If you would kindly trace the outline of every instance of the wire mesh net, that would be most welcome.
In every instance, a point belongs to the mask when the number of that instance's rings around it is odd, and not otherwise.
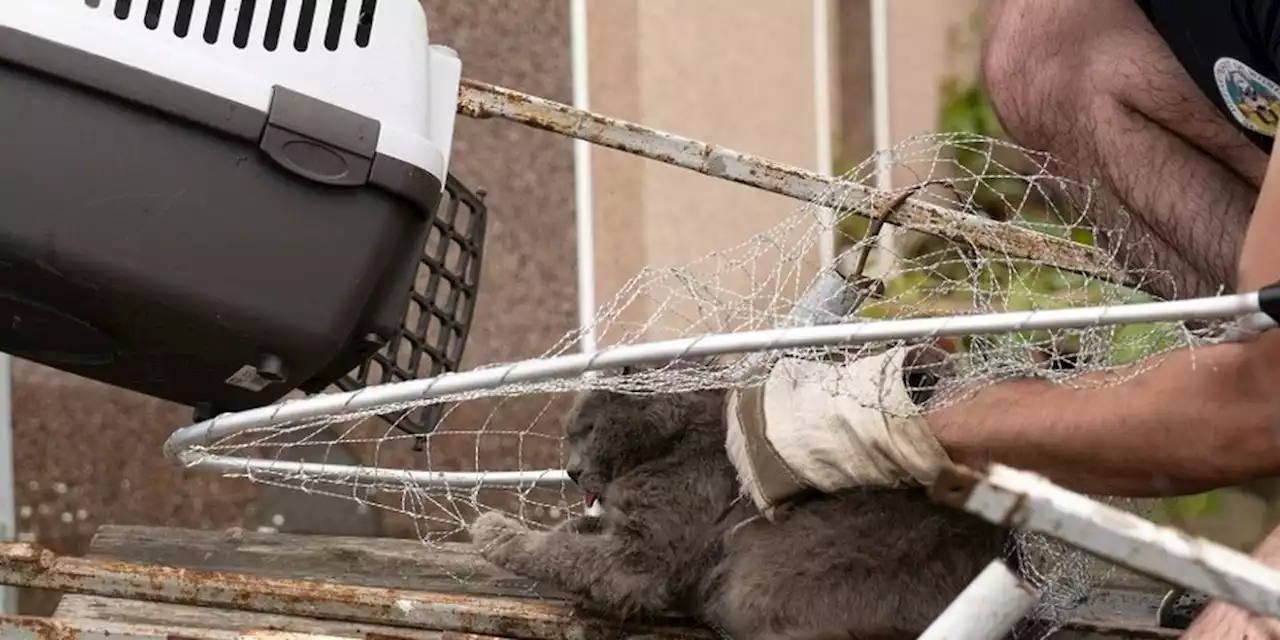
[[[949,134],[917,137],[887,151],[897,176],[914,176],[912,182],[887,195],[871,187],[878,158],[871,157],[844,176],[821,201],[838,207],[801,206],[774,227],[679,267],[643,269],[598,311],[594,325],[567,334],[538,357],[547,358],[579,352],[586,330],[594,333],[602,347],[774,328],[796,322],[797,305],[823,268],[819,246],[825,231],[835,230],[841,271],[855,281],[838,295],[854,298],[856,308],[847,322],[879,322],[897,319],[1039,309],[1128,304],[1152,300],[1150,283],[1171,277],[1123,260],[1142,254],[1145,238],[1124,235],[1125,223],[1098,228],[1092,187],[1069,178],[1045,155],[982,136]],[[342,411],[251,429],[188,449],[189,465],[216,456],[256,459],[229,473],[259,482],[352,499],[396,515],[404,535],[416,535],[428,545],[466,539],[466,526],[482,513],[499,509],[533,528],[550,527],[584,511],[583,497],[569,481],[547,481],[566,461],[561,419],[577,392],[606,389],[628,393],[676,393],[709,388],[740,388],[760,383],[762,364],[784,356],[859,358],[909,341],[770,351],[708,360],[695,367],[658,367],[492,385],[369,410]],[[1170,350],[1214,342],[1230,322],[1163,323],[965,336],[953,342],[939,387],[918,409],[922,414],[961,400],[987,385],[1034,376],[1061,385],[1119,384],[1144,370]],[[1047,264],[1040,256],[1014,256],[989,242],[984,246],[918,234],[889,242],[876,240],[874,219],[894,220],[894,206],[908,202],[990,220],[998,235],[1030,230],[1096,249],[1103,269],[1124,273],[1125,285]],[[1045,595],[1036,613],[1041,619],[1064,621],[1107,576],[1082,554],[1041,536],[1020,533],[1019,545]],[[373,417],[417,406],[440,406],[440,422],[415,451],[415,437]],[[350,449],[366,466],[343,473],[323,473],[321,467],[300,468],[295,461],[324,464],[328,450],[340,446]],[[1105,500],[1141,512],[1142,503]]]

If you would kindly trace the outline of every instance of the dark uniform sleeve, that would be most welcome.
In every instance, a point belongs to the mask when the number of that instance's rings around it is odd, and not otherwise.
[[[1241,7],[1237,8],[1238,19],[1248,40],[1256,46],[1255,56],[1268,62],[1273,72],[1280,68],[1280,3],[1275,0],[1240,0]]]
[[[1195,83],[1222,115],[1261,149],[1269,152],[1280,120],[1280,48],[1280,0],[1134,0]]]

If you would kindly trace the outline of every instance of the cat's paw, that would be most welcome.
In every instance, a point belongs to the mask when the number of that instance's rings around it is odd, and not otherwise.
[[[488,512],[477,518],[472,524],[469,531],[473,544],[486,556],[491,552],[527,530],[516,520],[498,512]]]

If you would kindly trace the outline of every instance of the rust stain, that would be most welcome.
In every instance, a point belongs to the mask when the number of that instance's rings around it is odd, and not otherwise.
[[[967,502],[973,490],[982,479],[981,475],[969,468],[958,465],[948,465],[940,469],[939,475],[930,489],[930,497],[937,502],[956,508],[963,508]]]
[[[1027,496],[1023,494],[1018,494],[1010,508],[1004,515],[1000,524],[1003,526],[1013,528],[1021,528],[1026,524],[1027,516],[1026,510]]]
[[[65,628],[56,621],[51,619],[20,616],[4,616],[4,622],[8,628],[27,631],[40,640],[76,640],[76,631]]]

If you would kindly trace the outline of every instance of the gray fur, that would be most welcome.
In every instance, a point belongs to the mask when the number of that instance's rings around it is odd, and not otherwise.
[[[489,561],[521,575],[546,582],[581,598],[588,608],[626,619],[650,619],[674,613],[690,616],[733,638],[786,639],[872,639],[917,637],[960,591],[993,559],[1004,554],[1010,541],[1006,531],[931,501],[922,489],[854,490],[812,498],[792,506],[782,521],[771,525],[758,517],[748,498],[740,498],[739,482],[724,450],[723,390],[656,395],[627,395],[599,390],[580,396],[565,426],[572,453],[569,466],[582,490],[601,496],[602,518],[580,518],[551,531],[533,532],[500,513],[485,514],[472,525],[472,538]]]

